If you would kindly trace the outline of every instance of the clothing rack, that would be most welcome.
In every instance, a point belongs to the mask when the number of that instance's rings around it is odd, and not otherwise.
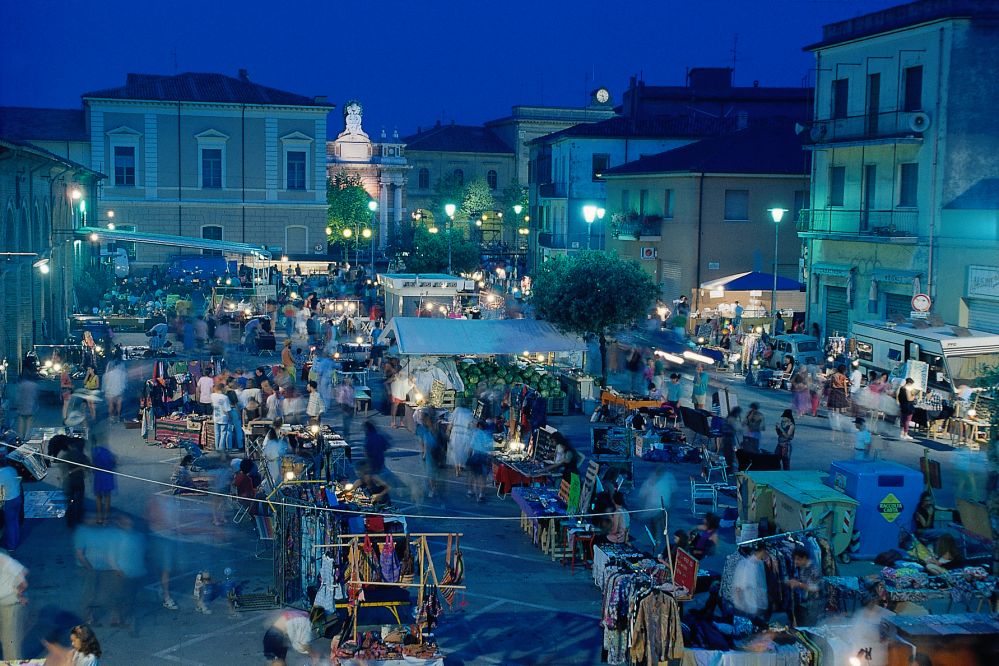
[[[761,537],[737,543],[737,547],[740,547],[762,541],[766,541],[774,539],[778,539],[797,534],[807,534],[815,532],[817,528],[813,527],[792,531],[784,532],[772,535]]]

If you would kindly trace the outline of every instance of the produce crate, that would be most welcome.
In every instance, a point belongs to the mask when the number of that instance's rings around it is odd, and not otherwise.
[[[456,391],[452,389],[448,389],[443,392],[440,401],[440,408],[447,409],[454,409],[457,403],[457,399]],[[470,401],[474,401],[474,398],[469,398]]]
[[[547,413],[550,415],[568,415],[568,401],[566,395],[547,397]]]

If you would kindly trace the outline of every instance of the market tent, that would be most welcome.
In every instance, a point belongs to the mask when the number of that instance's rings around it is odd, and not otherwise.
[[[407,358],[404,369],[413,379],[416,389],[425,396],[431,396],[433,381],[439,381],[443,386],[464,392],[465,388],[454,359],[448,358],[423,356],[419,357]]]
[[[769,309],[771,295],[774,285],[774,274],[755,271],[739,273],[701,283],[700,289],[694,291],[694,301],[700,309],[701,320],[716,316],[731,317],[734,313],[734,305],[737,300],[744,307],[744,318],[770,317]],[[782,311],[804,312],[806,305],[806,296],[803,285],[795,280],[778,276],[776,293],[778,309]]]
[[[258,257],[262,259],[268,259],[272,256],[264,246],[220,240],[194,238],[175,235],[161,234],[94,227],[81,227],[75,230],[76,235],[82,237],[94,237],[104,241],[119,241],[167,246],[182,248],[219,251],[237,255]]]
[[[549,323],[531,319],[478,320],[408,317],[393,317],[379,339],[382,344],[395,345],[400,355],[498,355],[519,354],[525,351],[536,353],[586,351],[586,344],[580,337],[563,334]]]
[[[771,291],[774,285],[773,274],[753,271],[734,274],[707,282],[701,283],[700,288],[704,290],[715,290],[722,289],[726,291]],[[777,291],[800,291],[804,290],[804,285],[794,279],[777,276]]]

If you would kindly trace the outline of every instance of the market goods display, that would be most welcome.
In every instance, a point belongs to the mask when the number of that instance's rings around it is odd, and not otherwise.
[[[479,387],[501,387],[522,383],[537,391],[544,398],[557,398],[565,396],[557,376],[532,366],[521,366],[509,364],[499,364],[492,361],[483,361],[475,363],[458,363],[458,372],[466,387],[463,397],[474,397]]]

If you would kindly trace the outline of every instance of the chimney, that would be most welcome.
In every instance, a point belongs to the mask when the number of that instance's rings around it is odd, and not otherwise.
[[[238,71],[238,78],[242,81],[249,81],[248,76],[248,71],[244,68],[240,68]]]

